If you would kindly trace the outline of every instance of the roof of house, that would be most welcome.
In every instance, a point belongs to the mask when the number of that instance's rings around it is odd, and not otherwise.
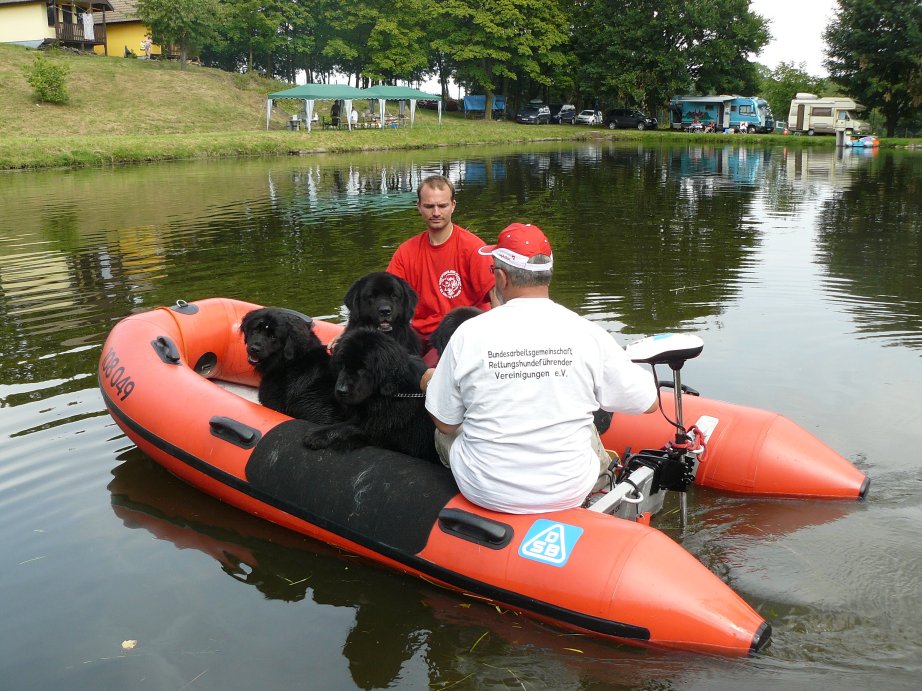
[[[112,6],[112,10],[106,12],[105,18],[106,24],[112,24],[139,21],[137,13],[137,0],[109,0]],[[94,18],[96,23],[102,23],[102,14]]]

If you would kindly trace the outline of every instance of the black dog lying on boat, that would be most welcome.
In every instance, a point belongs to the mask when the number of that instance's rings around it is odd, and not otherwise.
[[[370,327],[375,328],[396,340],[412,355],[419,355],[421,351],[420,338],[410,324],[417,305],[418,297],[414,290],[405,280],[387,272],[373,272],[360,277],[349,288],[344,298],[344,303],[349,311],[349,319],[344,334],[357,328]]]
[[[344,419],[344,413],[333,394],[336,378],[327,349],[313,332],[310,317],[282,308],[268,307],[251,311],[245,315],[240,328],[246,343],[248,360],[261,376],[258,397],[262,405],[287,415],[321,424],[329,424]]]
[[[419,357],[409,355],[400,342],[374,327],[348,329],[336,345],[333,356],[333,367],[337,373],[335,396],[351,415],[346,421],[321,428],[305,436],[303,444],[312,449],[332,448],[342,450],[372,445],[439,463],[434,444],[434,424],[425,409],[424,395],[420,391],[420,376],[425,367]]]

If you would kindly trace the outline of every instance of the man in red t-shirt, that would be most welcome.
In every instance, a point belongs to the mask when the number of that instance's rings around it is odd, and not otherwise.
[[[478,253],[478,249],[486,244],[479,237],[452,223],[452,214],[456,206],[454,185],[442,175],[434,175],[423,180],[417,190],[418,200],[417,207],[427,226],[426,231],[407,240],[397,248],[386,270],[406,280],[418,294],[419,301],[411,324],[428,345],[428,338],[444,315],[456,306],[475,306],[485,310],[489,309],[491,292],[494,286],[494,279],[490,271],[491,259]]]

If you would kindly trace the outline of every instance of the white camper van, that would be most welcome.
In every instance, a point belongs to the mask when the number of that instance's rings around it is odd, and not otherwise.
[[[866,109],[849,97],[821,97],[807,93],[797,93],[791,103],[788,119],[788,130],[792,133],[821,134],[835,134],[837,123],[844,128],[846,135],[870,134],[870,127],[867,122],[858,119],[858,113]]]

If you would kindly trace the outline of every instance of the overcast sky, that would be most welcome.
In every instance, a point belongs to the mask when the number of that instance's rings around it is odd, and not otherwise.
[[[806,63],[806,72],[813,76],[827,76],[827,72],[822,64],[824,58],[822,34],[832,17],[836,4],[835,0],[751,0],[751,10],[769,20],[769,30],[774,38],[766,46],[754,59],[772,69],[780,62]]]

